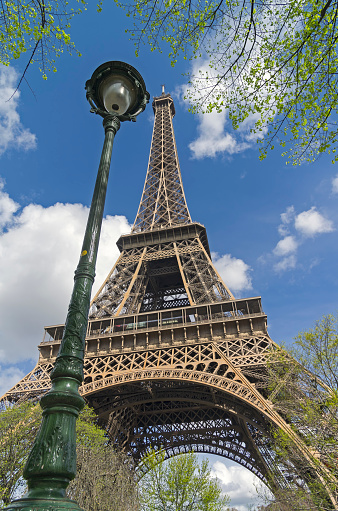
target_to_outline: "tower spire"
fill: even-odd
[[[205,303],[213,303],[234,298],[230,291],[223,282],[212,263],[205,227],[198,223],[192,222],[185,199],[172,122],[175,111],[173,100],[169,94],[153,98],[153,107],[155,118],[148,168],[142,197],[131,234],[123,236],[117,242],[121,254],[110,274],[92,301],[90,318],[99,318],[166,309]]]
[[[177,225],[191,223],[191,219],[186,202],[183,187],[172,121],[175,114],[174,104],[170,94],[164,94],[164,85],[162,85],[162,95],[154,98],[152,106],[155,114],[154,126],[147,173],[142,197],[133,227],[132,232],[139,232],[170,227]]]

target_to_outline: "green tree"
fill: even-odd
[[[67,491],[68,496],[76,501],[84,510],[91,511],[138,511],[139,507],[139,502],[133,460],[128,458],[124,453],[117,453],[113,447],[109,445],[104,445],[89,449],[83,446],[77,445],[77,472],[76,477],[70,484]]]
[[[143,460],[143,470],[145,474],[141,479],[139,485],[141,504],[141,510],[148,511],[225,511],[225,507],[229,502],[228,497],[223,495],[220,485],[217,479],[211,477],[211,472],[207,460],[203,460],[199,465],[197,457],[194,453],[190,453],[176,456],[166,461],[164,451],[156,453],[152,451]]]
[[[207,68],[190,76],[190,87],[187,92],[192,111],[205,112],[227,110],[234,128],[238,128],[241,122],[244,130],[250,120],[253,124],[252,130],[263,144],[260,149],[262,159],[277,142],[287,148],[286,153],[294,164],[314,159],[323,152],[332,153],[334,163],[338,158],[335,147],[338,131],[336,116],[338,109],[338,88],[337,25],[338,3],[331,0],[263,0],[259,2],[255,0],[175,0],[130,0],[126,3],[120,0],[114,1],[127,10],[127,16],[134,18],[134,29],[130,32],[138,53],[142,43],[149,43],[152,50],[163,50],[163,45],[169,45],[169,56],[174,66],[180,54],[186,59],[203,58],[209,62]]]
[[[27,459],[27,456],[32,446],[40,424],[41,416],[41,410],[39,406],[28,403],[24,403],[21,405],[0,412],[0,503],[4,506],[8,505],[17,493],[21,491],[25,488],[25,483],[22,477],[22,472]]]
[[[105,511],[109,509],[113,511],[138,511],[138,498],[133,465],[126,455],[117,452],[109,445],[105,431],[98,426],[97,417],[92,409],[86,406],[80,414],[77,423],[77,475],[68,488],[68,496],[76,500],[87,511]],[[0,502],[4,507],[16,496],[23,493],[26,489],[26,483],[22,476],[23,469],[32,446],[41,421],[41,407],[28,402],[7,409],[0,412]]]
[[[104,430],[97,426],[97,417],[92,409],[85,407],[77,422],[77,473],[75,478],[70,484],[67,490],[68,497],[75,500],[84,510],[89,511],[132,511],[138,511],[138,495],[133,461],[123,453],[118,453],[110,444]]]
[[[32,1],[22,0],[5,0],[0,2],[0,63],[7,66],[14,60],[27,53],[26,67],[22,74],[20,84],[29,66],[32,62],[38,62],[44,78],[46,80],[48,71],[56,71],[55,60],[66,49],[70,52],[74,51],[79,55],[81,54],[76,50],[69,34],[70,24],[74,15],[81,12],[81,7],[85,8],[86,0],[36,0]]]
[[[325,484],[333,496],[338,497],[338,488],[336,483],[338,475],[338,378],[337,374],[338,364],[338,317],[328,315],[317,321],[313,329],[299,333],[291,350],[280,350],[279,359],[269,366],[270,374],[269,382],[270,398],[273,402],[276,410],[287,419],[309,447],[315,460],[321,461],[326,470],[324,474]],[[300,511],[331,509],[321,482],[309,478],[308,467],[302,463],[302,459],[289,440],[281,431],[276,431],[275,437],[278,459],[288,466],[293,484],[288,490],[281,491],[276,496],[276,501],[271,509],[282,509]],[[299,474],[303,476],[301,482]]]

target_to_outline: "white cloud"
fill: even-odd
[[[213,158],[221,154],[233,155],[252,147],[252,143],[257,140],[258,136],[251,133],[250,130],[253,126],[256,120],[256,115],[249,115],[247,119],[241,124],[240,128],[236,131],[231,128],[225,130],[227,119],[227,111],[216,112],[215,110],[211,112],[201,113],[197,114],[198,124],[197,128],[198,136],[189,146],[193,158],[198,159],[209,157]],[[191,82],[177,89],[176,94],[182,102],[184,97],[191,97],[191,103],[202,103],[205,97],[204,109],[206,112],[208,92],[212,84],[218,83],[217,72],[209,67],[209,60],[198,59],[194,61],[191,73]],[[222,85],[218,84],[217,89],[221,92]]]
[[[296,230],[306,237],[312,237],[318,234],[331,232],[334,230],[332,221],[326,218],[317,211],[316,207],[312,207],[309,211],[304,211],[296,216],[295,221],[295,226]]]
[[[284,256],[288,254],[297,250],[298,244],[294,237],[295,236],[286,236],[286,237],[279,241],[273,251],[275,255],[280,256]]]
[[[10,67],[2,66],[0,68],[0,155],[5,152],[8,148],[13,147],[17,149],[27,150],[36,148],[36,138],[35,134],[31,133],[29,129],[23,127],[18,111],[20,93],[18,90],[12,98],[18,79],[18,75],[14,69]]]
[[[292,221],[294,218],[295,214],[295,210],[294,206],[289,206],[284,213],[280,214],[282,223],[278,226],[278,231],[281,236],[287,236],[289,233],[289,225]]]
[[[10,223],[13,219],[13,214],[18,210],[19,206],[16,202],[11,199],[7,193],[3,192],[4,185],[4,181],[0,177],[0,231],[1,233],[8,223]]]
[[[305,242],[307,237],[313,237],[321,233],[328,233],[334,230],[332,221],[326,218],[313,207],[306,211],[296,214],[294,206],[289,206],[281,215],[281,223],[278,227],[279,234],[283,237],[277,244],[273,251],[265,257],[261,256],[260,260],[263,261],[267,258],[271,260],[272,257],[282,258],[273,265],[274,270],[279,273],[293,269],[297,266],[297,255],[298,247]],[[314,266],[311,262],[309,270]]]
[[[231,134],[224,131],[224,129],[226,122],[226,112],[213,112],[198,115],[199,122],[198,129],[199,134],[198,138],[189,144],[189,148],[192,152],[193,158],[198,159],[206,157],[214,157],[219,153],[226,153],[231,155],[242,151],[250,147],[248,143],[239,141]]]
[[[212,258],[215,266],[224,282],[235,295],[238,295],[241,291],[252,289],[252,282],[250,274],[251,268],[243,260],[233,257],[229,254],[227,254],[220,256],[216,253],[212,253]]]
[[[279,273],[296,267],[297,260],[295,255],[291,255],[286,257],[285,257],[277,263],[274,266],[274,270]]]
[[[6,392],[13,386],[17,383],[25,376],[24,372],[15,366],[11,366],[4,368],[0,366],[0,398]]]
[[[332,193],[337,194],[338,192],[338,173],[332,180]]]
[[[294,206],[289,206],[284,213],[280,214],[281,218],[283,224],[289,224],[293,219],[295,214],[295,210]]]
[[[0,267],[7,269],[0,274],[0,307],[1,313],[0,336],[0,363],[13,363],[27,359],[37,360],[37,346],[42,339],[44,325],[64,323],[73,283],[73,275],[79,256],[89,209],[79,204],[56,204],[47,208],[35,204],[31,204],[16,212],[17,207],[4,192],[0,190],[0,205],[4,201],[7,206],[5,218],[8,227],[0,236]],[[130,226],[124,216],[107,216],[103,221],[102,231],[97,266],[95,290],[101,285],[111,268],[119,253],[115,243],[119,236],[130,231]]]
[[[288,226],[287,226],[284,224],[280,224],[278,227],[278,232],[280,236],[288,236],[290,232]]]
[[[238,132],[242,134],[247,142],[257,142],[258,139],[263,139],[268,132],[268,125],[262,125],[259,131],[254,131],[253,129],[257,121],[259,121],[261,117],[257,112],[256,114],[250,113],[246,119],[240,124],[238,128]]]
[[[252,472],[238,464],[226,464],[220,461],[216,461],[212,466],[212,476],[217,477],[221,483],[224,493],[230,497],[231,501],[231,506],[236,507],[240,511],[248,511],[249,507],[252,502],[257,502],[257,493],[256,488],[262,488],[262,483]],[[262,493],[266,492],[262,489]]]

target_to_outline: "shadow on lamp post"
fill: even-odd
[[[91,106],[91,111],[103,117],[103,124],[105,131],[105,138],[81,253],[80,260],[75,272],[74,285],[67,316],[61,346],[51,375],[52,389],[40,399],[43,412],[42,423],[24,470],[24,476],[28,483],[28,492],[21,498],[12,502],[5,510],[45,511],[70,510],[77,511],[81,509],[75,501],[69,500],[66,496],[66,488],[76,473],[76,420],[80,411],[84,405],[84,400],[79,394],[78,389],[83,380],[84,347],[92,287],[94,281],[96,261],[114,138],[121,121],[136,121],[136,116],[144,110],[149,100],[149,94],[142,78],[135,68],[123,62],[115,61],[100,65],[86,83],[86,96]]]

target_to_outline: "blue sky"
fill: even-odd
[[[57,72],[43,81],[37,66],[32,66],[27,76],[30,88],[24,82],[18,95],[7,101],[26,62],[19,60],[10,68],[0,68],[0,262],[0,305],[2,319],[0,323],[0,395],[32,368],[37,360],[37,345],[42,340],[43,326],[64,322],[72,284],[72,276],[78,258],[103,140],[103,131],[100,117],[90,114],[83,85],[98,65],[110,60],[122,60],[134,65],[143,76],[151,96],[160,95],[162,82],[174,98],[176,110],[174,126],[186,197],[192,218],[206,226],[215,263],[227,284],[237,297],[262,296],[263,307],[268,316],[269,333],[275,341],[290,343],[300,330],[307,329],[324,314],[336,313],[338,277],[336,269],[338,180],[338,169],[325,154],[315,163],[298,167],[287,166],[278,148],[271,152],[265,161],[259,162],[257,146],[245,132],[233,133],[225,114],[200,116],[189,114],[181,95],[188,80],[183,74],[191,69],[189,62],[180,63],[173,69],[166,56],[143,48],[139,58],[135,57],[133,45],[124,31],[129,21],[113,3],[106,2],[102,14],[97,14],[94,6],[73,21],[72,37],[83,57],[64,55],[57,62]],[[150,104],[136,123],[124,123],[115,139],[98,266],[96,286],[100,284],[114,263],[118,253],[115,242],[119,235],[128,231],[135,218],[146,174],[153,124],[153,114]],[[235,502],[241,511],[245,511],[247,500]]]

